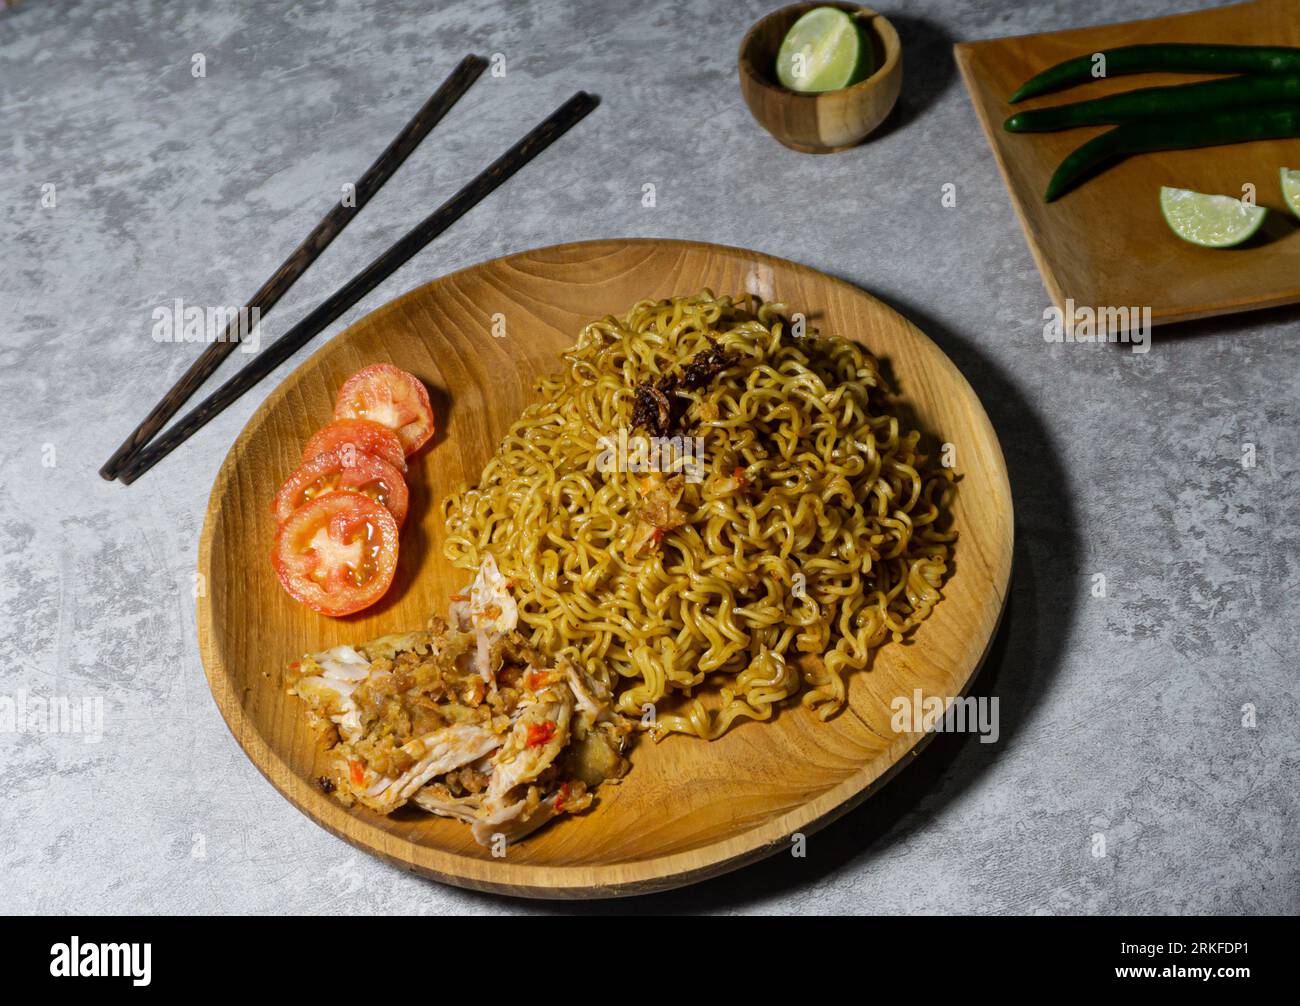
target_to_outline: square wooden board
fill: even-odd
[[[1201,76],[1160,74],[1116,76],[1010,106],[1006,99],[1020,84],[1043,69],[1070,57],[1124,45],[1163,42],[1300,45],[1300,4],[1295,0],[1257,0],[1207,11],[1128,23],[955,45],[956,59],[1053,303],[1062,308],[1069,297],[1079,307],[1150,307],[1156,324],[1300,302],[1300,223],[1287,212],[1280,192],[1279,167],[1300,168],[1300,139],[1265,141],[1230,146],[1148,154],[1126,160],[1049,205],[1042,200],[1050,175],[1069,152],[1110,126],[1036,134],[1010,134],[1001,125],[1012,111],[1061,104],[1135,88],[1209,79]],[[1203,249],[1179,240],[1164,223],[1157,200],[1161,184],[1240,197],[1246,184],[1254,184],[1257,202],[1277,212],[1267,226],[1268,237],[1231,250]]]

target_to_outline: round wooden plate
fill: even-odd
[[[669,888],[713,876],[781,849],[794,832],[806,835],[853,807],[887,779],[929,735],[892,729],[890,701],[899,696],[961,696],[978,670],[994,635],[1008,593],[1014,520],[1008,480],[996,434],[972,389],[950,360],[911,323],[863,291],[804,266],[746,250],[667,240],[607,240],[544,248],[476,265],[414,290],[360,320],[320,349],[267,398],[232,447],[213,487],[200,544],[199,647],[215,700],[239,744],[271,783],[310,818],[359,848],[438,880],[478,889],[538,897],[604,897]],[[796,705],[766,723],[745,722],[712,744],[682,736],[636,743],[630,775],[619,785],[603,787],[593,811],[561,820],[494,858],[457,822],[402,811],[388,818],[341,806],[317,785],[327,766],[299,702],[284,692],[282,667],[302,654],[424,625],[468,579],[443,558],[439,501],[456,483],[475,480],[508,426],[534,397],[534,380],[559,368],[558,358],[588,319],[624,312],[638,299],[696,292],[705,286],[720,294],[750,291],[804,313],[816,329],[857,339],[885,362],[904,412],[934,443],[954,444],[960,481],[953,513],[959,541],[943,600],[907,644],[883,646],[870,670],[850,676],[849,708],[826,723]],[[430,388],[440,428],[433,444],[411,460],[411,511],[403,530],[398,575],[384,602],[341,621],[318,616],[281,592],[267,560],[275,528],[268,501],[295,466],[308,436],[329,419],[337,388],[356,369],[384,360],[422,377]]]

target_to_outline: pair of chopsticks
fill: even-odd
[[[99,471],[103,478],[131,484],[301,348],[595,108],[599,99],[580,90],[436,210],[373,261],[162,435],[158,432],[238,345],[240,317],[232,321],[221,339],[211,343]],[[264,316],[375,193],[482,73],[486,62],[477,56],[467,56],[356,184],[354,206],[337,203],[250,300],[243,315],[255,307]]]

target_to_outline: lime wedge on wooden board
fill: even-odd
[[[1266,209],[1228,196],[1201,193],[1190,190],[1162,186],[1160,192],[1160,206],[1165,220],[1177,236],[1191,243],[1207,248],[1224,248],[1238,245],[1252,237],[1259,229],[1266,215]]]
[[[1300,170],[1282,167],[1280,171],[1280,177],[1282,193],[1287,206],[1295,216],[1300,217]]]
[[[870,75],[874,69],[874,54],[869,40],[857,21],[846,12],[830,7],[817,7],[805,14],[796,21],[783,40],[777,56],[776,75],[781,84],[794,91],[812,93],[844,88]]]

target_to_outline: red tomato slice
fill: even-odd
[[[394,430],[401,441],[406,455],[410,456],[431,438],[434,431],[434,418],[427,390],[418,378],[390,364],[375,364],[356,372],[343,384],[336,401],[334,415],[336,419],[368,419]]]
[[[294,511],[278,530],[271,562],[286,593],[324,615],[335,617],[356,612],[376,602],[385,593],[392,582],[398,559],[398,527],[389,511],[373,499],[358,492],[343,490],[319,495]]]
[[[348,460],[357,453],[364,453],[380,458],[405,474],[407,468],[404,449],[400,440],[392,430],[375,422],[364,419],[333,420],[315,433],[307,443],[301,459],[305,462],[336,449],[344,452],[344,459]]]
[[[408,505],[408,490],[401,473],[390,464],[370,454],[337,449],[317,456],[300,466],[283,485],[270,505],[278,521],[284,522],[300,507],[311,500],[337,490],[352,490],[374,499],[389,510],[398,526],[404,521]]]

